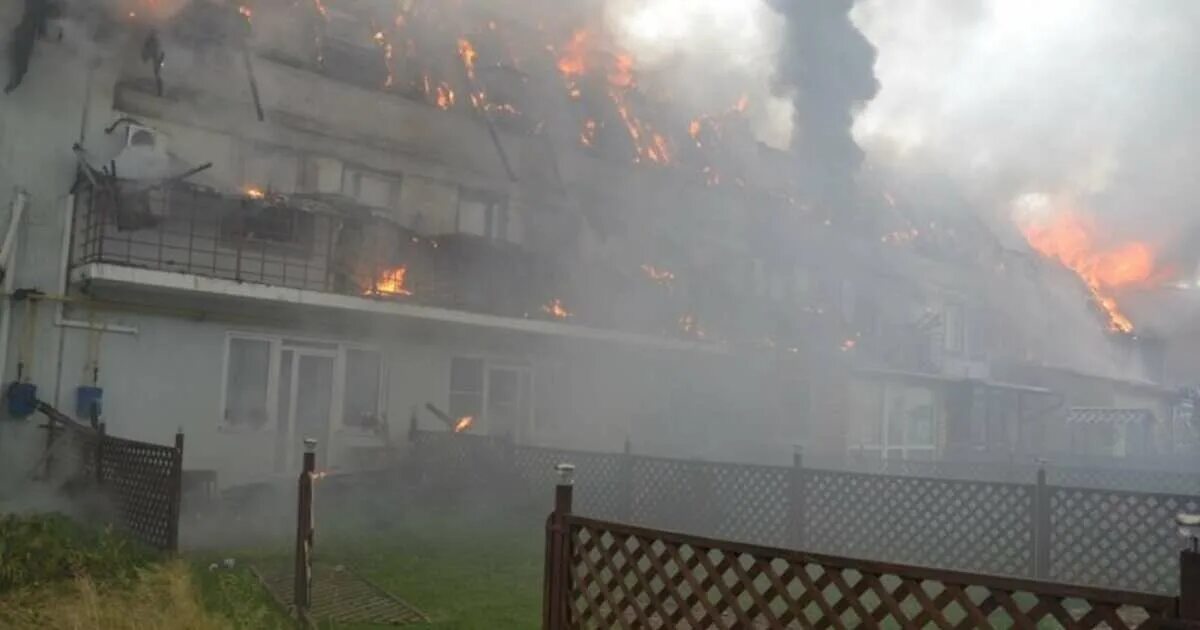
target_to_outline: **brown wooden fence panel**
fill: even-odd
[[[1137,493],[1122,491],[1051,487],[1049,500],[1051,536],[1049,578],[1068,582],[1101,585],[1165,593],[1177,593],[1179,586],[1179,553],[1183,540],[1174,524],[1174,517],[1181,512],[1200,513],[1200,496]]]
[[[565,622],[549,629],[670,628],[682,630],[776,628],[1007,628],[1122,629],[1156,627],[1161,620],[1177,615],[1177,600],[1164,596],[1081,587],[874,562],[728,542],[566,515],[566,548],[561,558],[553,559],[548,568],[560,562],[567,570],[555,572],[569,582],[559,590],[569,611]]]
[[[55,464],[69,475],[96,487],[98,494],[108,501],[109,516],[116,518],[114,524],[130,532],[135,538],[152,547],[173,551],[178,548],[179,503],[181,491],[183,446],[181,434],[177,434],[175,446],[160,445],[108,436],[101,425],[99,431],[75,421],[42,402],[38,409],[65,432],[50,455],[61,455]]]
[[[177,545],[179,485],[176,448],[105,436],[101,439],[102,451],[100,458],[103,488],[112,499],[125,527],[143,542],[160,549],[175,549]]]

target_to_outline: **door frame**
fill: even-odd
[[[276,439],[282,439],[285,445],[282,466],[276,463],[277,469],[281,468],[286,475],[298,471],[297,459],[297,446],[295,430],[298,390],[297,384],[299,368],[302,357],[324,358],[330,360],[330,401],[324,435],[316,436],[325,452],[325,460],[322,465],[327,469],[333,466],[333,454],[335,450],[329,442],[333,434],[333,428],[341,384],[337,376],[340,352],[337,348],[327,349],[293,344],[289,344],[287,339],[282,339],[279,348],[279,377],[276,384],[275,397],[278,398],[279,389],[287,378],[290,384],[288,402],[288,415],[284,417],[280,410],[276,411],[278,418]],[[282,360],[283,352],[292,352],[291,374],[282,374]]]

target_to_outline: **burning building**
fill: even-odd
[[[8,294],[25,288],[26,305],[9,304],[0,323],[6,381],[27,381],[58,406],[68,409],[78,387],[101,387],[109,432],[155,442],[181,428],[188,437],[188,468],[219,470],[224,484],[291,471],[305,436],[321,440],[320,469],[358,466],[414,417],[421,426],[599,449],[618,448],[625,440],[677,454],[729,453],[804,442],[843,452],[868,427],[890,426],[892,408],[922,427],[878,441],[883,456],[935,455],[947,446],[948,423],[933,412],[938,391],[885,389],[867,421],[821,422],[857,412],[868,397],[851,395],[857,373],[869,368],[942,378],[987,380],[992,356],[1017,351],[999,332],[981,324],[993,311],[974,271],[1003,257],[970,244],[970,263],[921,252],[922,239],[880,243],[876,225],[839,225],[793,179],[794,156],[755,141],[743,117],[756,105],[734,92],[720,112],[689,111],[641,84],[636,59],[609,42],[583,9],[555,11],[553,21],[503,13],[496,2],[178,1],[163,15],[98,6],[69,14],[69,37],[88,38],[89,47],[39,43],[25,81],[0,103],[6,144],[23,147],[0,160],[0,184],[28,191],[14,202],[10,229],[21,235],[2,263]],[[162,52],[147,63],[140,53],[152,36]],[[424,411],[429,400],[446,410],[450,425]]]

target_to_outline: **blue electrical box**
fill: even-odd
[[[7,389],[7,406],[9,415],[14,418],[21,419],[28,417],[36,411],[38,399],[37,394],[37,387],[34,383],[22,382],[12,382]]]
[[[76,392],[76,415],[81,418],[92,418],[94,411],[94,416],[98,418],[102,412],[103,389],[96,386],[79,386]]]

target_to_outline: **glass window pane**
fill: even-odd
[[[454,358],[451,365],[450,388],[451,392],[469,392],[481,395],[483,391],[483,359]]]
[[[270,365],[271,347],[269,341],[240,338],[230,338],[229,343],[229,363],[227,371],[225,422],[232,426],[254,428],[260,428],[266,425],[268,420],[268,384]]]
[[[380,352],[350,349],[346,352],[345,384],[343,410],[343,421],[346,426],[352,427],[373,428],[379,425],[379,407],[382,360]]]
[[[488,391],[488,399],[490,404],[512,404],[518,402],[519,392],[518,375],[517,371],[504,369],[493,369],[489,371]]]
[[[480,236],[488,236],[488,206],[485,202],[474,199],[465,198],[460,200],[458,215],[458,232]]]

